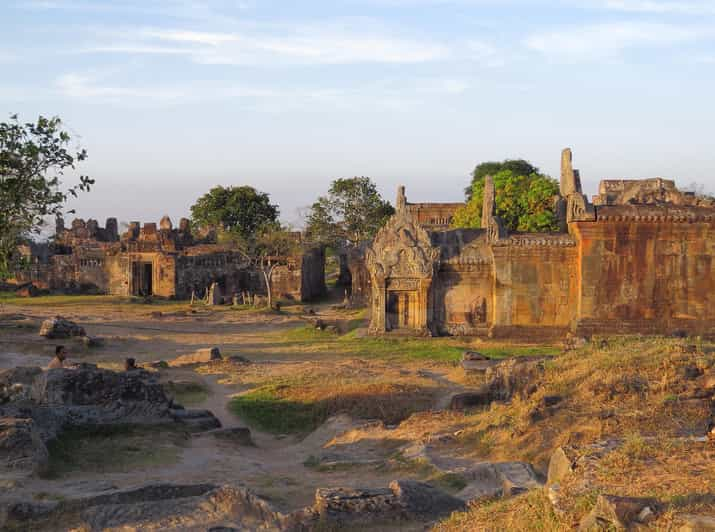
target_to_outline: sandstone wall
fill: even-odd
[[[676,330],[685,330],[693,332],[715,332],[715,216],[710,211],[693,208],[659,208],[653,211],[640,206],[599,207],[597,222],[574,222],[572,229],[580,241],[580,288],[577,300],[579,330],[585,332],[636,332],[669,334]]]
[[[493,246],[495,278],[492,303],[489,309],[489,320],[494,336],[538,335],[565,332],[575,318],[575,307],[573,303],[577,298],[578,286],[578,249],[573,240],[564,235],[529,235],[523,237],[513,236],[501,245]]]
[[[438,334],[465,335],[484,333],[493,303],[493,267],[491,263],[459,268],[444,267],[437,274],[432,293],[433,301],[433,316]]]

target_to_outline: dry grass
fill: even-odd
[[[251,385],[251,389],[234,397],[229,406],[234,412],[259,428],[273,432],[286,433],[306,433],[315,429],[329,417],[338,414],[347,414],[357,419],[378,419],[388,423],[398,423],[414,412],[429,409],[433,403],[435,384],[431,380],[415,377],[392,378],[392,371],[382,371],[372,364],[354,361],[337,364],[327,364],[321,367],[308,363],[282,364],[278,367],[256,365],[248,366],[242,374],[230,376],[232,380]]]
[[[540,490],[534,490],[523,495],[509,499],[488,500],[474,504],[468,512],[457,512],[433,528],[433,532],[462,532],[468,530],[488,532],[519,531],[563,532],[574,530],[573,525],[565,520],[556,516],[546,495]]]

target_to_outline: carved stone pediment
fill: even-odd
[[[395,214],[377,234],[372,244],[366,252],[366,262],[368,269],[379,284],[390,278],[403,278],[424,279],[431,278],[439,262],[440,250],[432,245],[429,235],[417,222],[415,218],[408,212],[402,211]]]
[[[567,200],[566,219],[568,223],[575,221],[595,221],[596,217],[594,206],[588,202],[587,198],[583,194],[575,193],[568,196]]]

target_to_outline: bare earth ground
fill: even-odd
[[[103,347],[89,349],[69,339],[70,359],[120,370],[126,357],[134,357],[139,364],[175,358],[206,347],[218,346],[224,358],[240,355],[251,363],[233,361],[159,370],[163,383],[179,383],[176,399],[190,407],[211,409],[225,427],[250,426],[255,446],[246,446],[208,436],[165,433],[120,435],[108,441],[73,442],[72,455],[51,478],[28,480],[12,487],[35,499],[61,498],[155,481],[185,483],[231,483],[248,487],[283,512],[312,504],[316,487],[385,487],[393,478],[426,480],[456,495],[468,484],[462,473],[479,462],[523,460],[545,474],[550,453],[561,444],[583,445],[608,438],[621,438],[627,445],[602,463],[598,474],[599,490],[618,495],[655,496],[671,504],[654,528],[670,529],[676,512],[697,512],[715,516],[715,452],[710,444],[694,440],[704,434],[709,413],[706,402],[693,399],[680,374],[682,364],[711,364],[715,345],[697,339],[695,355],[672,355],[684,341],[672,339],[611,339],[565,354],[553,345],[518,345],[459,339],[384,340],[363,337],[364,313],[318,305],[312,307],[319,318],[336,325],[337,331],[317,331],[308,324],[317,317],[306,306],[292,305],[278,313],[241,309],[190,307],[185,303],[140,304],[103,296],[6,301],[0,308],[0,368],[48,363],[55,343],[38,337],[40,322],[57,314],[83,325],[89,335],[105,338]],[[446,410],[452,396],[479,384],[457,364],[464,349],[475,349],[497,357],[508,355],[559,355],[549,362],[545,380],[534,396],[463,413]],[[445,530],[569,530],[591,507],[595,493],[575,493],[567,516],[555,516],[542,491],[502,501],[485,501],[439,525]],[[546,415],[538,418],[532,412],[547,395],[560,395],[564,400]]]
[[[19,314],[27,319],[6,321],[0,331],[0,369],[20,365],[47,365],[56,344],[63,343],[69,348],[69,362],[92,362],[111,369],[121,369],[125,357],[134,357],[139,364],[160,360],[169,360],[204,347],[219,346],[223,357],[242,356],[253,362],[244,372],[251,374],[245,381],[222,373],[221,368],[170,368],[161,370],[162,381],[196,382],[207,391],[199,402],[191,402],[190,407],[210,409],[225,427],[248,425],[227,407],[232,396],[252,387],[252,381],[269,382],[287,375],[319,372],[335,376],[354,366],[360,368],[355,377],[360,380],[364,373],[379,374],[380,380],[417,381],[447,397],[459,384],[416,376],[419,371],[435,364],[428,360],[395,365],[379,360],[365,361],[330,350],[312,349],[307,341],[296,341],[280,336],[286,331],[306,329],[306,318],[300,305],[278,313],[262,313],[251,310],[210,310],[203,306],[191,313],[187,304],[166,305],[116,304],[110,299],[98,297],[75,302],[70,298],[59,298],[59,304],[4,304],[3,316]],[[249,487],[281,510],[292,510],[312,503],[316,488],[330,486],[384,487],[397,475],[387,468],[336,467],[329,470],[303,465],[324,452],[324,446],[335,437],[366,422],[337,414],[310,434],[275,434],[250,426],[255,447],[242,446],[204,436],[191,436],[177,447],[174,460],[162,461],[154,467],[138,459],[136,468],[123,463],[119,471],[109,467],[94,472],[90,466],[64,472],[59,478],[43,479],[26,483],[21,489],[47,497],[65,497],[109,487],[123,488],[150,481],[236,483]],[[42,339],[37,333],[42,319],[58,314],[84,325],[88,335],[105,338],[105,346],[89,349],[72,340],[56,341]],[[388,457],[397,445],[388,437],[382,437],[371,445],[354,448],[350,461]],[[347,321],[356,312],[332,311],[327,305],[315,307],[322,319]],[[434,371],[436,375],[451,368],[452,364],[439,363]],[[400,478],[419,476],[406,471]],[[434,403],[430,397],[424,405],[427,409]]]

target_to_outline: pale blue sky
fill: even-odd
[[[715,192],[715,0],[245,0],[187,1],[0,0],[0,113],[33,120],[38,114],[61,115],[72,132],[80,135],[90,157],[83,169],[98,180],[94,191],[73,205],[84,218],[154,221],[166,213],[175,219],[186,214],[194,199],[215,184],[250,184],[271,194],[286,221],[297,222],[299,208],[307,206],[337,177],[370,175],[392,201],[397,184],[405,183],[410,200],[460,201],[470,170],[480,161],[522,156],[556,177],[561,148],[571,146],[589,195],[602,177],[670,177],[684,186],[696,180]]]

